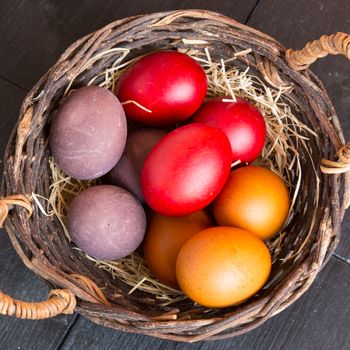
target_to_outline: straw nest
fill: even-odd
[[[332,159],[344,141],[334,109],[321,83],[310,71],[297,72],[288,66],[284,57],[285,49],[281,44],[266,35],[218,14],[206,11],[178,11],[133,17],[115,22],[79,40],[70,47],[27,96],[22,107],[19,122],[10,139],[6,153],[2,194],[23,193],[31,196],[36,206],[30,221],[21,209],[14,209],[6,222],[6,227],[20,256],[32,270],[56,287],[70,289],[78,298],[77,311],[97,323],[112,328],[176,340],[189,341],[221,339],[243,333],[257,326],[292,303],[307,290],[319,271],[335,249],[339,239],[340,225],[348,199],[348,176],[325,176],[319,169],[323,158]],[[195,304],[178,291],[166,287],[153,278],[139,253],[135,253],[117,262],[94,260],[75,247],[65,226],[65,215],[71,199],[84,189],[97,183],[74,180],[65,176],[52,160],[48,146],[48,132],[53,112],[58,108],[62,98],[76,88],[87,85],[98,85],[111,89],[124,69],[140,56],[159,49],[179,50],[195,58],[205,68],[209,83],[208,97],[228,95],[233,99],[237,96],[249,99],[263,112],[267,125],[267,142],[258,163],[263,164],[282,176],[290,189],[292,204],[287,223],[284,228],[268,245],[273,258],[273,269],[268,282],[258,294],[238,306],[222,309],[208,309]],[[74,274],[80,274],[95,282],[109,302],[104,303],[74,278]]]
[[[200,63],[205,70],[208,78],[208,97],[231,96],[232,101],[241,96],[257,106],[264,116],[267,127],[267,141],[261,156],[255,163],[267,166],[279,175],[283,177],[290,190],[293,198],[287,223],[292,218],[293,210],[300,188],[302,174],[301,173],[298,149],[299,144],[308,153],[308,141],[310,137],[316,137],[318,135],[295,117],[290,106],[293,102],[288,100],[284,93],[289,90],[282,87],[278,89],[269,87],[260,79],[253,75],[249,74],[249,67],[243,71],[235,68],[234,63],[236,57],[245,55],[252,51],[249,49],[236,53],[234,57],[227,60],[213,61],[208,50],[199,50],[183,49],[180,51],[189,55]],[[155,295],[160,301],[165,301],[160,305],[165,306],[185,298],[181,291],[166,286],[153,277],[140,253],[136,252],[118,261],[99,260],[86,255],[96,266],[109,272],[113,278],[117,278],[130,286],[129,295],[138,289]],[[49,161],[51,172],[50,198],[45,198],[33,192],[32,196],[38,208],[46,216],[55,215],[60,222],[64,233],[69,241],[72,241],[66,226],[66,213],[73,198],[86,188],[99,184],[100,180],[83,181],[69,177],[62,172],[54,160],[50,157]],[[123,59],[118,58],[103,74],[104,79],[99,86],[114,90],[115,83],[123,72],[135,59],[127,61],[128,50],[124,50]],[[268,243],[273,260],[278,259],[278,253],[283,243],[282,239],[288,233],[283,229],[276,237]],[[99,60],[109,55],[112,51],[106,51],[99,54]],[[87,85],[93,84],[100,76],[94,76]],[[319,180],[315,171],[315,182],[317,192]],[[68,88],[65,92],[66,96],[72,91]],[[311,158],[311,167],[315,167]],[[235,162],[232,167],[239,164]],[[293,256],[285,258],[289,260]],[[75,82],[73,79],[70,86]]]

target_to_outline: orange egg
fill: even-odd
[[[202,210],[189,215],[177,217],[168,217],[155,213],[149,223],[146,233],[144,243],[144,256],[148,266],[154,275],[163,283],[175,288],[178,287],[175,270],[175,265],[177,256],[183,244],[191,237],[200,231],[213,225],[208,215],[205,211]]]
[[[246,166],[233,171],[230,175],[223,189],[214,202],[213,208],[213,212],[218,225],[227,226],[233,226],[247,230],[257,235],[263,240],[271,238],[275,234],[283,227],[288,215],[290,204],[289,192],[285,184],[281,178],[269,169],[263,167],[253,166]]]
[[[196,234],[185,243],[179,252],[176,263],[176,272],[179,285],[185,294],[194,301],[204,306],[216,308],[225,307],[243,302],[261,289],[267,280],[271,270],[271,258],[268,250],[264,243],[255,235],[247,231],[232,227],[212,227]]]

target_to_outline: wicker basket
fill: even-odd
[[[57,62],[38,82],[24,100],[17,125],[12,134],[6,150],[0,204],[0,226],[2,217],[13,245],[26,266],[56,289],[51,292],[47,301],[39,303],[27,303],[15,300],[0,292],[0,313],[28,319],[39,319],[75,311],[101,325],[120,330],[187,342],[228,338],[251,330],[290,305],[307,290],[336,247],[339,240],[340,226],[349,198],[348,152],[336,114],[323,85],[312,72],[307,69],[310,63],[328,54],[343,54],[350,58],[350,37],[342,33],[323,37],[299,51],[287,50],[273,38],[219,14],[200,10],[187,10],[144,15],[119,20],[77,41],[67,49]],[[116,50],[103,60],[94,60],[97,54],[110,49],[120,47],[130,49],[130,57],[135,57],[153,50],[165,47],[181,47],[189,44],[201,49],[208,48],[212,56],[219,59],[232,57],[236,52],[251,49],[250,53],[236,59],[234,63],[243,69],[247,66],[269,85],[291,87],[290,97],[303,106],[297,117],[317,133],[318,137],[310,142],[310,155],[303,149],[299,150],[303,175],[299,197],[294,216],[287,228],[292,233],[283,240],[280,259],[275,262],[269,284],[261,293],[238,306],[223,309],[207,310],[186,300],[168,307],[161,307],[153,295],[141,292],[130,295],[125,285],[96,267],[68,242],[57,219],[44,216],[42,212],[31,206],[30,197],[33,192],[48,197],[50,182],[48,136],[51,112],[56,108],[66,88],[74,77],[74,86],[81,86],[116,60],[121,53]],[[309,161],[311,155],[319,178],[319,191],[315,190],[314,171]],[[288,260],[288,253],[298,251],[297,255]],[[314,205],[316,197],[318,205]]]

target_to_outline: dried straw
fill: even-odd
[[[265,119],[267,127],[267,140],[261,156],[255,163],[266,166],[279,175],[283,177],[292,195],[292,202],[286,225],[293,216],[293,209],[297,200],[302,176],[298,149],[301,145],[308,152],[308,139],[317,136],[312,130],[298,120],[292,112],[291,107],[299,109],[285,94],[290,89],[283,87],[277,89],[269,87],[260,79],[254,75],[249,73],[249,68],[242,72],[234,65],[236,57],[243,56],[252,51],[248,49],[237,53],[227,61],[214,62],[207,49],[203,51],[182,49],[181,51],[191,56],[202,65],[206,72],[208,79],[208,97],[223,96],[230,96],[230,100],[236,100],[236,97],[241,97],[249,100],[261,111]],[[154,294],[165,306],[185,298],[182,292],[171,288],[159,282],[153,277],[141,255],[136,252],[118,261],[103,261],[86,256],[99,267],[109,272],[113,278],[118,278],[130,286],[130,295],[137,289],[146,292]],[[33,193],[33,198],[39,209],[47,216],[55,215],[61,223],[67,239],[71,240],[70,236],[65,224],[67,210],[73,198],[86,188],[98,184],[100,180],[88,181],[80,181],[66,176],[59,168],[53,159],[49,159],[52,181],[50,197],[47,199]],[[92,85],[103,77],[103,81],[98,85],[113,90],[116,82],[125,69],[136,60],[126,60],[129,50],[119,48],[123,53],[108,69],[91,79],[87,85]],[[282,242],[288,233],[282,229],[278,235],[267,244],[275,262],[281,248]],[[107,57],[113,53],[109,50],[98,54],[92,61],[95,62]],[[316,191],[319,192],[319,181],[315,170],[316,184]],[[64,93],[69,95],[74,78]],[[315,202],[319,196],[315,194]],[[47,205],[41,204],[43,200]],[[127,101],[131,103],[136,101]]]

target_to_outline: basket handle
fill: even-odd
[[[0,228],[2,228],[5,221],[8,215],[8,213],[10,209],[13,205],[17,205],[23,207],[28,211],[29,217],[31,216],[33,211],[32,208],[30,200],[25,196],[23,195],[12,195],[5,198],[0,198]]]
[[[350,59],[350,34],[339,32],[331,35],[323,35],[320,39],[307,43],[303,49],[299,50],[288,49],[286,52],[286,58],[288,63],[291,68],[298,71],[307,69],[310,65],[318,59],[326,56],[330,54],[335,55],[341,54]]]
[[[74,294],[70,291],[66,289],[59,290],[55,289],[50,292],[47,301],[37,302],[27,302],[16,300],[0,291],[0,314],[10,316],[16,316],[17,318],[35,320],[45,319],[56,316],[60,314],[72,314],[76,305],[76,300]]]
[[[55,289],[50,292],[47,300],[40,302],[27,302],[16,300],[0,291],[0,315],[14,316],[18,318],[36,320],[44,319],[56,316],[60,314],[72,314],[76,306],[76,297],[74,293],[68,289]],[[8,215],[9,211],[13,205],[21,206],[27,210],[30,218],[33,210],[31,202],[25,195],[12,195],[4,198],[0,198],[0,227],[1,229]],[[91,280],[84,276],[76,274],[70,274],[69,276],[78,282],[93,300],[89,300],[92,302],[110,305],[110,304],[98,286]]]
[[[27,302],[16,300],[0,291],[0,314],[10,316],[15,316],[18,318],[36,320],[50,318],[62,313],[63,314],[72,314],[76,305],[76,300],[74,295],[70,290],[64,289],[60,290],[56,289],[49,292],[48,300],[40,302]],[[0,199],[0,228],[2,228],[4,222],[8,215],[9,210],[14,204],[25,208],[28,212],[30,217],[32,213],[32,208],[30,200],[25,195],[13,195]]]
[[[335,55],[341,54],[350,60],[350,35],[339,31],[338,33],[330,35],[323,35],[320,39],[307,43],[303,49],[299,50],[288,49],[285,55],[289,66],[295,70],[299,71],[307,69],[310,65],[318,59],[326,56],[330,54]],[[337,161],[322,159],[321,170],[322,172],[328,174],[338,174],[350,171],[350,142],[339,149],[336,154]]]

